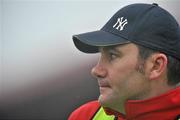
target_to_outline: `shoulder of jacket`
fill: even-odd
[[[95,101],[91,101],[82,105],[72,112],[68,119],[69,120],[76,120],[87,119],[87,120],[91,118],[96,112],[99,108],[100,106],[97,100]]]

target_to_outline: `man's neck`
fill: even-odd
[[[158,96],[167,92],[171,90],[176,88],[176,86],[171,86],[167,84],[162,84],[154,83],[152,84],[150,89],[151,89],[149,93],[144,99],[148,99]]]

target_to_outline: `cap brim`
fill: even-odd
[[[128,43],[130,42],[125,38],[112,34],[111,33],[100,30],[98,31],[90,32],[77,35],[73,35],[73,40],[76,47],[81,51],[87,53],[96,53],[100,50],[97,49],[102,46],[109,46]]]

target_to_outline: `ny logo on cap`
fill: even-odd
[[[119,18],[118,17],[117,21],[113,26],[113,28],[117,28],[115,29],[122,31],[123,30],[125,25],[128,23],[127,19],[124,19],[123,21],[123,17]]]

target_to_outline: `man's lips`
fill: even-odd
[[[98,80],[98,83],[99,87],[110,87],[109,83],[107,81],[103,80]]]
[[[100,94],[102,94],[106,93],[106,92],[110,87],[109,83],[105,80],[98,80],[99,90],[100,90]]]

